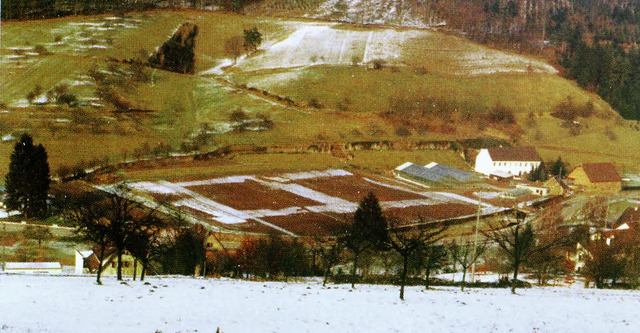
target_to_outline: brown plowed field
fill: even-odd
[[[430,205],[401,208],[393,208],[385,210],[385,213],[390,216],[395,216],[401,218],[421,218],[425,221],[432,221],[450,218],[460,217],[475,214],[477,211],[477,206],[463,203],[446,203],[444,204]]]
[[[219,203],[223,204],[238,210],[251,210],[266,209],[277,210],[297,206],[301,207],[308,206],[316,206],[321,204],[311,199],[298,196],[283,190],[273,189],[251,180],[247,180],[241,183],[218,184],[187,187],[188,189]]]
[[[286,216],[268,217],[262,218],[264,220],[301,236],[334,236],[338,235],[346,223],[341,220],[341,217],[337,216],[335,218],[322,214],[309,212],[307,213],[295,214]]]
[[[424,196],[414,193],[375,184],[366,180],[360,176],[341,176],[337,177],[329,177],[312,179],[300,180],[294,182],[317,191],[336,197],[353,202],[359,202],[370,192],[374,192],[379,201],[394,201],[418,199],[424,199]]]

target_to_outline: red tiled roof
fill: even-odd
[[[640,209],[637,207],[629,207],[631,208],[627,208],[617,220],[616,223],[616,227],[617,227],[625,223],[630,226],[634,224],[636,224],[640,223]]]
[[[586,163],[581,165],[582,168],[591,182],[593,183],[606,182],[621,182],[622,180],[613,163],[608,163]]]
[[[489,148],[488,151],[493,161],[534,161],[542,161],[534,147],[526,146],[528,147],[515,147],[493,148]]]

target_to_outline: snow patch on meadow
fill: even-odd
[[[381,59],[391,62],[400,59],[403,43],[411,39],[430,32],[412,30],[404,31],[399,31],[388,29],[380,29],[365,31],[336,28],[334,24],[307,23],[301,25],[290,35],[285,39],[269,47],[265,46],[263,52],[255,56],[239,61],[237,67],[246,71],[252,71],[264,69],[291,68],[328,64],[333,65],[349,65],[356,61],[366,63],[376,59]]]
[[[500,73],[537,73],[556,74],[559,72],[554,67],[542,61],[523,56],[506,53],[501,51],[487,49],[482,51],[459,53],[455,58],[460,64],[462,68],[456,74],[467,75],[482,75]]]

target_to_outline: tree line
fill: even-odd
[[[130,11],[142,11],[163,8],[189,8],[201,10],[207,9],[207,6],[215,6],[223,9],[227,11],[238,12],[242,12],[245,6],[258,1],[256,0],[216,0],[212,1],[198,0],[169,1],[157,0],[41,0],[5,0],[2,3],[1,20],[10,20],[42,19],[59,17],[71,15],[92,15],[110,13],[114,13],[120,15]]]

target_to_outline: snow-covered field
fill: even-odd
[[[533,58],[469,44],[460,49],[448,49],[436,41],[438,32],[430,30],[360,29],[350,29],[333,23],[287,22],[287,26],[296,28],[289,36],[282,40],[263,44],[260,53],[254,56],[239,59],[235,67],[244,71],[256,71],[268,69],[297,69],[319,65],[351,65],[355,62],[367,64],[375,60],[383,60],[392,65],[403,65],[412,55],[406,54],[405,49],[417,49],[412,52],[426,51],[436,54],[438,59],[445,58],[451,65],[452,72],[457,75],[484,75],[500,73],[525,73],[529,72],[553,74],[557,74],[557,70],[547,63]],[[300,72],[294,71],[279,74],[275,81],[296,79]],[[222,67],[218,66],[200,74],[222,74]],[[230,59],[221,63],[230,66]],[[260,81],[253,84],[260,86]]]
[[[405,302],[398,300],[398,288],[391,286],[359,286],[353,291],[346,285],[332,285],[324,289],[319,282],[290,283],[252,282],[230,280],[181,278],[148,278],[149,285],[134,280],[122,285],[110,277],[104,279],[104,286],[95,285],[93,277],[63,277],[0,275],[0,332],[215,332],[218,327],[224,333],[243,332],[579,332],[637,332],[640,328],[640,318],[634,314],[640,305],[640,293],[633,291],[585,289],[578,286],[570,287],[520,289],[517,295],[511,295],[508,289],[471,289],[461,292],[456,288],[438,288],[426,291],[419,287],[408,287]]]
[[[334,28],[335,24],[321,23],[300,23],[296,30],[284,40],[266,47],[264,52],[257,56],[248,58],[238,62],[238,68],[249,71],[255,70],[281,68],[291,68],[324,64],[341,65],[351,65],[356,58],[358,62],[367,63],[376,59],[381,59],[392,62],[400,58],[403,44],[413,38],[431,32],[423,31],[399,31],[387,29],[364,31]]]

